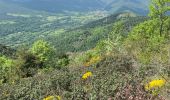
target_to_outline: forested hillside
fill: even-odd
[[[79,27],[91,21],[101,18],[106,15],[97,15],[97,12],[90,12],[88,13],[83,14],[85,13],[61,14],[51,14],[45,13],[38,15],[40,14],[33,14],[15,13],[9,13],[1,14],[0,19],[0,42],[6,45],[14,47],[17,47],[21,45],[30,45],[30,43],[32,43],[36,40],[40,38],[55,37],[59,34],[63,33],[68,30],[73,29],[76,27]],[[28,41],[27,43],[25,42]]]
[[[94,47],[99,41],[107,37],[107,34],[113,30],[113,24],[119,21],[123,21],[125,30],[124,34],[127,34],[131,28],[141,22],[146,20],[148,18],[146,17],[138,16],[132,13],[121,13],[115,14],[90,22],[89,21],[96,15],[90,14],[92,15],[83,15],[76,17],[62,16],[64,15],[55,16],[49,16],[47,15],[44,17],[29,15],[18,15],[18,17],[13,16],[13,14],[3,15],[1,17],[2,20],[0,26],[0,40],[4,45],[8,45],[12,47],[18,47],[22,45],[28,45],[28,46],[38,39],[42,38],[48,41],[58,49],[58,51],[69,52],[87,50]],[[85,17],[87,21],[84,20],[84,22],[80,23],[82,19],[84,19]],[[62,17],[58,18],[60,16]]]
[[[48,37],[53,41],[52,43],[56,48],[59,51],[72,52],[83,51],[88,50],[94,48],[97,43],[101,40],[105,39],[108,37],[108,33],[109,33],[115,29],[114,24],[120,21],[121,23],[122,21],[123,26],[122,26],[124,30],[122,34],[125,36],[126,36],[131,29],[133,27],[141,22],[142,22],[148,19],[147,17],[142,17],[136,16],[130,13],[121,13],[117,14],[114,14],[104,18],[94,21],[84,25],[84,26],[79,27],[65,32],[66,33],[60,34],[56,37]]]
[[[167,13],[170,11],[169,0],[151,0],[149,7],[149,14],[146,16],[139,16],[136,11],[140,13],[141,9],[131,12],[121,12],[110,14],[99,11],[82,12],[56,13],[49,11],[43,10],[43,13],[39,11],[41,7],[37,6],[39,10],[35,10],[34,5],[29,3],[40,2],[39,0],[35,1],[31,0],[6,0],[8,1],[1,0],[5,3],[10,3],[14,5],[18,4],[23,7],[26,3],[27,5],[26,9],[31,9],[30,13],[16,12],[3,12],[0,16],[0,100],[170,100],[170,17]],[[120,4],[117,9],[128,9],[121,6],[125,5],[123,0],[106,0],[105,4],[113,6],[117,3]],[[131,9],[135,6],[142,6],[149,3],[146,1],[142,2],[138,0],[128,0],[126,1],[133,5]],[[44,0],[40,3],[49,2],[55,3],[54,2],[58,0]],[[88,2],[92,2],[97,1],[104,2],[104,0],[93,0]],[[78,4],[84,1],[78,0]]]

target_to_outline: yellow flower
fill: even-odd
[[[98,62],[102,59],[101,58],[100,56],[95,56],[97,57],[92,57],[89,61],[84,64],[84,66],[88,67],[89,66]]]
[[[156,88],[160,88],[165,85],[165,82],[167,82],[163,79],[159,79],[157,80],[153,80],[147,84],[145,85],[145,89],[148,90],[150,90]]]
[[[82,79],[86,79],[91,76],[92,76],[92,73],[90,72],[86,72],[82,77]]]
[[[49,96],[43,99],[44,100],[61,100],[61,97],[59,96]]]

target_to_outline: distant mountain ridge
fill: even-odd
[[[105,10],[110,11],[113,13],[122,12],[131,12],[142,15],[146,15],[148,12],[148,10],[149,0],[109,0],[113,2],[107,3],[109,4],[105,6]],[[106,0],[102,0],[104,1]]]
[[[145,15],[149,12],[148,11],[149,0],[0,0],[8,3],[12,3],[25,8],[34,10],[50,12],[56,13],[57,12],[74,11],[78,12],[79,11],[86,11],[101,10],[105,10],[112,13],[125,12],[132,12],[137,13],[141,15]]]

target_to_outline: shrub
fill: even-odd
[[[70,62],[70,60],[69,55],[65,54],[63,54],[59,56],[57,60],[58,60],[57,63],[58,68],[64,67],[68,65]]]
[[[0,56],[0,85],[3,83],[10,82],[11,80],[11,83],[14,78],[15,75],[16,77],[15,72],[15,71],[13,67],[14,67],[13,64],[14,64],[13,60],[8,58],[4,56]]]
[[[35,42],[30,49],[30,51],[33,55],[37,56],[40,61],[43,62],[43,67],[48,66],[53,66],[54,64],[53,60],[55,57],[55,51],[54,47],[53,47],[47,42],[43,40],[39,40]]]
[[[17,60],[15,62],[15,66],[18,70],[18,75],[19,73],[20,77],[31,77],[35,75],[37,73],[38,69],[42,68],[43,64],[43,62],[39,60],[39,58],[37,56],[26,50],[19,50],[17,53]]]
[[[141,83],[136,81],[135,83],[133,82],[131,82],[127,84],[123,87],[118,90],[115,97],[115,100],[164,100],[166,99],[161,96],[153,96],[144,90],[143,86],[144,88],[144,86],[140,84]]]
[[[70,87],[71,89],[71,84],[74,79],[74,78],[71,73],[62,71],[61,70],[59,71],[55,70],[55,71],[48,73],[40,75],[38,75],[34,77],[30,78],[26,78],[19,81],[17,81],[13,84],[12,85],[8,84],[3,84],[0,88],[0,99],[3,100],[37,100],[42,100],[42,99],[47,97],[51,95],[59,95],[62,97],[63,94],[64,96],[64,93],[71,92]]]

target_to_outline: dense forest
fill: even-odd
[[[169,17],[170,8],[169,4],[170,0],[150,0],[152,1],[149,6],[149,14],[146,16],[140,16],[132,12],[122,12],[111,14],[112,15],[104,14],[98,15],[98,12],[82,13],[73,13],[70,15],[63,14],[43,13],[43,16],[35,14],[3,13],[0,16],[0,100],[170,100],[170,15]]]

